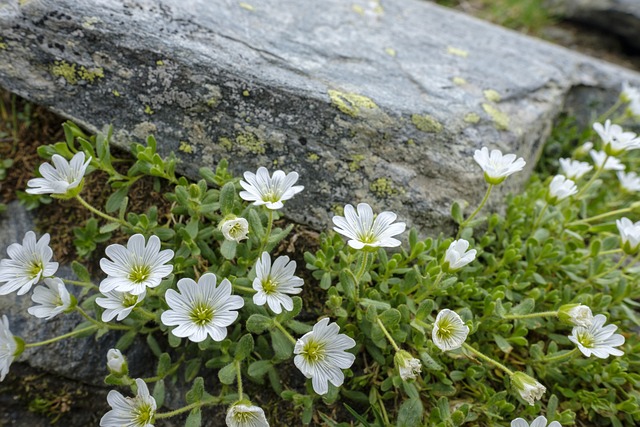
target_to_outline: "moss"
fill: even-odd
[[[507,130],[509,127],[509,117],[503,112],[491,104],[483,103],[482,106],[484,110],[492,119],[496,128],[499,130]]]
[[[437,121],[436,119],[429,115],[424,115],[412,114],[411,119],[412,123],[421,131],[431,133],[439,133],[443,128],[442,124]]]
[[[453,81],[454,84],[459,85],[463,85],[467,83],[467,82],[464,78],[460,77],[453,77],[452,81]]]
[[[415,139],[408,139],[407,142],[408,145],[413,146],[416,144],[414,140]]]
[[[388,47],[383,50],[390,56],[395,57],[397,54],[396,50],[392,48]]]
[[[156,65],[159,66],[164,66],[165,64],[163,60],[158,60],[157,62],[156,60]]]
[[[471,112],[473,113],[469,113],[464,116],[464,121],[468,123],[475,124],[476,124],[480,121],[480,117],[478,114]]]
[[[450,46],[447,47],[447,52],[453,55],[459,56],[465,58],[468,56],[468,52],[465,50],[457,48]]]
[[[120,92],[114,89],[113,91],[112,89],[112,93],[115,97],[119,97],[122,95],[119,93]]]
[[[231,151],[233,145],[232,141],[228,138],[224,137],[220,137],[218,140],[218,144],[223,148],[228,151]]]
[[[255,10],[254,6],[251,5],[247,3],[241,2],[240,1],[239,6],[242,8],[249,11],[253,11]]]
[[[351,161],[349,164],[349,171],[354,172],[361,168],[361,162],[366,159],[364,155],[352,155],[351,157]]]
[[[331,209],[334,214],[340,216],[344,216],[344,206],[339,204],[334,204]]]
[[[254,134],[250,132],[246,132],[236,136],[236,143],[241,147],[245,149],[249,152],[255,154],[263,154],[266,152],[265,147],[265,143],[261,140]]]
[[[248,97],[250,96],[250,92],[247,90],[243,90],[242,94],[244,97]]]
[[[145,105],[144,113],[149,115],[153,115],[155,113],[149,105]]]
[[[77,74],[78,74],[79,78],[88,82],[93,83],[97,79],[104,77],[104,70],[101,68],[94,68],[88,69],[83,66],[81,66]]]
[[[70,64],[65,61],[55,61],[51,68],[52,75],[64,78],[66,82],[72,85],[77,84],[79,80],[84,80],[90,83],[94,83],[95,80],[104,77],[104,71],[102,68],[96,67],[88,69],[82,65],[78,70],[76,64]]]
[[[488,101],[493,102],[499,102],[501,99],[501,95],[496,91],[492,89],[488,89],[483,91],[484,96]]]
[[[184,141],[180,141],[180,145],[179,150],[189,154],[193,153],[193,146],[188,143]]]
[[[342,112],[354,118],[359,116],[361,109],[369,109],[371,110],[379,108],[370,98],[354,93],[344,93],[334,90],[329,90],[328,93],[330,97],[332,104]]]
[[[377,197],[381,198],[385,198],[401,194],[405,192],[403,188],[397,188],[390,179],[386,178],[377,178],[374,182],[370,184],[370,189]]]
[[[319,156],[315,153],[310,153],[307,155],[307,159],[311,162],[317,162],[319,160]]]

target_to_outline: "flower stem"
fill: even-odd
[[[209,405],[215,405],[220,403],[221,399],[220,397],[211,397],[211,398],[197,402],[191,404],[181,408],[169,412],[163,413],[156,413],[154,417],[156,419],[160,419],[169,418],[178,415],[182,413],[191,411],[193,409]]]
[[[499,362],[487,356],[478,350],[477,350],[467,343],[463,343],[463,347],[471,353],[472,353],[479,358],[501,369],[510,376],[514,374],[514,372]]]
[[[242,400],[243,398],[243,388],[241,370],[241,366],[240,361],[236,360],[234,363],[236,368],[237,378],[238,400]]]
[[[362,264],[357,272],[355,277],[356,279],[356,284],[359,284],[360,281],[366,271],[366,269],[368,262],[369,252],[367,251],[363,251],[362,254]]]
[[[129,226],[127,222],[115,217],[109,215],[100,211],[92,206],[87,202],[79,195],[75,195],[76,199],[86,208],[93,213],[111,222],[115,222],[125,226]]]
[[[391,344],[396,352],[401,350],[397,344],[386,328],[382,322],[377,316],[376,320],[378,324],[382,330],[384,334]]]
[[[576,225],[582,223],[595,221],[606,218],[612,216],[628,212],[632,210],[631,206],[626,208],[624,208],[608,212],[602,214],[587,218],[570,222],[566,225],[569,226]]]
[[[460,224],[458,233],[457,237],[459,237],[461,231],[480,211],[483,208],[487,201],[490,195],[491,191],[494,186],[493,184],[489,184],[485,194],[482,200],[476,210],[472,212],[472,214],[465,220]]]
[[[569,352],[560,354],[555,356],[542,358],[539,362],[544,362],[542,363],[551,362],[557,362],[572,357],[577,353],[578,349],[577,346],[570,351]]]
[[[598,168],[593,175],[585,185],[581,188],[579,192],[575,195],[574,200],[576,200],[580,199],[581,195],[590,187],[604,170],[604,168],[610,156],[608,155],[607,155],[604,160],[601,167]]]
[[[618,269],[624,262],[627,258],[628,256],[629,255],[625,254],[620,259],[614,266],[597,275],[589,277],[585,283],[589,283],[610,273]]]
[[[51,339],[33,343],[26,343],[25,348],[37,347],[50,344],[61,340],[75,336],[98,328],[98,325],[92,325],[81,329],[70,332],[66,334],[51,338]]]
[[[558,315],[558,311],[545,311],[547,312],[542,312],[525,314],[519,315],[515,314],[511,314],[505,315],[504,314],[503,319],[524,319],[544,317],[554,317]]]
[[[156,315],[140,306],[136,306],[134,309],[134,311],[149,319],[150,320],[156,320]]]
[[[91,282],[79,281],[72,280],[66,279],[62,279],[64,282],[70,284],[78,286],[87,287],[95,289],[99,289],[99,287]]]
[[[105,327],[109,329],[120,330],[129,330],[132,328],[127,326],[122,325],[113,325],[106,323],[101,322],[93,318],[86,313],[80,306],[75,306],[76,310],[87,320],[95,325],[100,328],[104,328]]]
[[[145,383],[149,383],[156,382],[163,379],[168,376],[173,374],[181,365],[185,358],[185,357],[184,353],[180,358],[174,365],[170,367],[164,375],[160,376],[159,375],[152,377],[142,379]]]
[[[605,112],[599,116],[596,122],[603,122],[613,114],[623,103],[622,99],[619,97],[615,103]]]
[[[538,227],[549,205],[548,201],[547,203],[546,201],[545,204],[541,210],[536,220],[532,229],[532,230],[536,230]]]
[[[258,257],[260,257],[262,253],[267,247],[273,224],[273,210],[267,208],[268,212],[268,216],[267,229],[265,233],[264,239],[261,243],[260,249],[259,249],[258,253]]]
[[[278,321],[274,319],[273,321],[275,326],[282,332],[283,332],[286,337],[295,345],[297,342],[297,340],[281,325]]]
[[[234,284],[233,283],[233,288],[238,290],[241,291],[251,293],[257,293],[255,292],[257,291],[252,288],[242,286]]]

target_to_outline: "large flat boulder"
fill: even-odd
[[[327,0],[320,2],[288,0],[237,1],[203,0],[4,0],[0,5],[0,85],[94,130],[113,123],[118,146],[124,146],[153,132],[158,138],[161,153],[177,152],[184,172],[195,176],[198,166],[214,166],[222,158],[229,158],[234,171],[256,170],[259,165],[299,172],[306,190],[288,203],[286,212],[289,218],[327,229],[333,210],[347,203],[367,201],[377,210],[392,210],[425,233],[443,229],[452,200],[463,198],[477,204],[485,189],[480,171],[472,159],[473,151],[485,145],[520,154],[528,160],[527,171],[512,177],[499,190],[515,190],[527,179],[552,124],[576,89],[594,105],[606,103],[602,94],[616,95],[622,81],[640,84],[639,75],[494,26],[423,1]]]

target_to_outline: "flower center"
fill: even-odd
[[[38,277],[42,272],[44,268],[44,263],[40,259],[31,261],[27,267],[27,273],[28,277],[32,279]]]
[[[205,303],[201,302],[197,302],[190,311],[189,316],[192,322],[199,326],[203,326],[209,323],[213,320],[214,310],[212,307]]]
[[[150,423],[154,413],[153,409],[151,405],[145,402],[141,402],[133,412],[134,416],[134,421],[136,426],[145,426]]]
[[[256,418],[255,414],[251,412],[247,411],[248,412],[242,412],[239,411],[235,412],[234,417],[235,421],[241,424],[242,423],[246,423],[254,421]]]
[[[128,277],[132,282],[137,283],[141,283],[148,279],[151,274],[151,270],[150,266],[146,265],[134,265],[131,269]]]
[[[280,196],[276,190],[270,188],[269,190],[262,195],[263,201],[268,202],[275,203],[279,201],[280,200]]]
[[[264,293],[268,295],[270,295],[276,293],[278,288],[278,283],[270,279],[272,278],[268,278],[268,279],[262,282],[262,288]]]
[[[138,296],[127,293],[125,293],[124,295],[123,293],[122,305],[126,308],[128,308],[136,305],[138,301]]]
[[[309,341],[304,345],[302,352],[301,352],[309,362],[313,363],[324,360],[326,353],[325,348],[325,344],[320,342],[314,341]]]
[[[369,244],[374,243],[376,239],[374,233],[371,231],[364,233],[360,233],[358,236],[358,240],[363,243],[365,244]]]
[[[454,324],[443,319],[438,325],[438,329],[436,333],[439,338],[443,340],[447,340],[451,339],[454,335],[456,329]]]
[[[581,332],[577,334],[577,339],[580,344],[587,348],[593,348],[595,343],[595,339],[594,339],[593,335],[588,332],[584,331],[586,332]]]
[[[243,231],[242,226],[240,223],[235,223],[229,230],[229,235],[235,238],[241,235]]]

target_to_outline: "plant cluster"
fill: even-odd
[[[227,426],[269,426],[268,415],[246,394],[246,382],[266,384],[300,410],[301,423],[309,424],[315,416],[328,426],[421,426],[498,425],[552,427],[588,420],[598,425],[635,425],[640,419],[638,314],[640,241],[640,203],[633,200],[640,189],[640,177],[625,169],[638,163],[632,152],[640,147],[640,137],[617,124],[640,117],[640,93],[627,86],[620,100],[584,137],[597,136],[596,144],[585,141],[567,158],[558,159],[562,172],[552,177],[535,176],[523,193],[508,197],[505,214],[480,215],[494,188],[525,167],[525,159],[484,147],[473,155],[488,185],[481,203],[466,216],[461,203],[454,203],[450,212],[458,227],[456,237],[420,238],[418,230],[409,230],[407,245],[402,242],[406,227],[393,212],[375,213],[367,203],[345,206],[342,215],[333,216],[334,231],[321,236],[319,250],[304,257],[315,283],[298,277],[296,262],[274,251],[294,226],[276,227],[284,203],[303,190],[296,172],[270,171],[263,167],[234,179],[222,160],[215,171],[202,167],[198,183],[176,175],[176,157],[160,157],[153,136],[131,148],[135,161],[126,172],[115,169],[108,129],[91,138],[71,123],[64,124],[66,141],[39,148],[41,156],[53,162],[40,165],[38,177],[28,181],[27,193],[76,200],[96,216],[77,244],[82,254],[95,250],[92,240],[108,241],[115,232],[127,235],[126,244],[109,244],[99,265],[104,275],[97,284],[79,261],[72,265],[78,281],[58,277],[48,234],[26,233],[22,242],[10,245],[0,265],[0,294],[32,295],[31,316],[46,319],[76,311],[86,320],[71,332],[36,343],[13,335],[6,315],[0,319],[0,381],[24,350],[73,337],[100,337],[114,329],[122,335],[107,355],[107,384],[130,390],[130,394],[112,390],[107,397],[112,410],[102,417],[101,426],[151,426],[165,418],[187,413],[186,427],[201,426],[203,406],[225,405]],[[170,185],[171,212],[162,217],[154,206],[143,213],[128,211],[129,188],[145,175]],[[131,378],[125,352],[141,335],[158,360],[155,377]],[[96,171],[107,173],[112,192],[104,207],[94,207],[81,196],[86,175]],[[311,323],[296,320],[304,305],[300,293],[310,285],[326,291],[323,313]],[[189,385],[184,407],[162,410],[167,387],[173,387],[180,373]],[[307,387],[284,389],[279,377],[291,358]],[[320,411],[321,404],[341,403],[352,422]]]

